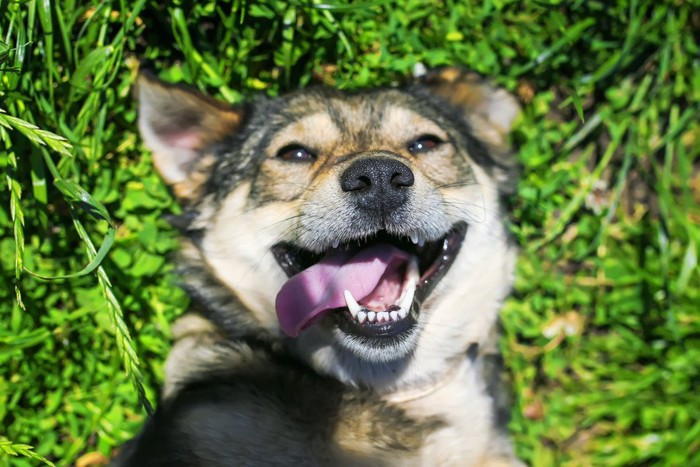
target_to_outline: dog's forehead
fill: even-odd
[[[357,93],[327,92],[317,92],[295,95],[290,99],[281,116],[280,129],[269,143],[272,150],[290,142],[302,143],[319,149],[332,143],[359,150],[383,143],[392,143],[401,144],[422,134],[429,133],[442,137],[446,137],[444,129],[429,117],[429,113],[414,101],[411,96],[397,90],[377,90],[370,92]]]

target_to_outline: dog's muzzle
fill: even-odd
[[[369,346],[371,341],[384,348],[394,342],[402,342],[415,332],[421,304],[451,266],[465,237],[466,223],[457,223],[441,232],[427,236],[422,224],[414,220],[429,217],[430,213],[416,213],[416,176],[409,166],[410,162],[399,155],[388,151],[373,151],[354,155],[340,161],[339,175],[334,189],[341,188],[341,193],[334,192],[333,202],[341,205],[336,223],[329,221],[325,225],[330,242],[320,251],[307,250],[297,244],[285,242],[277,243],[272,250],[278,262],[289,278],[277,294],[275,307],[282,330],[291,337],[297,337],[302,330],[331,315],[337,332],[363,340]]]

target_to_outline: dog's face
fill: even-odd
[[[194,239],[185,250],[184,279],[190,292],[219,316],[219,321],[231,333],[256,331],[283,338],[295,352],[319,370],[353,383],[387,387],[424,378],[460,357],[469,345],[482,342],[493,326],[500,303],[510,286],[513,252],[507,241],[500,198],[513,184],[513,161],[509,159],[505,139],[518,107],[513,98],[474,75],[450,68],[429,74],[422,83],[402,89],[380,89],[348,94],[320,87],[233,110],[197,94],[144,77],[139,82],[140,128],[158,169],[186,206],[187,229]]]

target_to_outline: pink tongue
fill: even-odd
[[[276,298],[276,309],[279,322],[284,332],[290,336],[295,337],[316,318],[328,310],[346,306],[343,293],[348,289],[358,301],[368,296],[377,286],[382,277],[392,263],[403,263],[408,261],[409,254],[389,244],[379,244],[353,255],[346,252],[339,252],[329,256],[289,279],[283,286]]]

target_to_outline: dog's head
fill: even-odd
[[[184,281],[191,294],[231,333],[261,333],[281,339],[317,369],[353,383],[386,387],[427,378],[461,356],[469,345],[483,341],[494,324],[500,303],[510,287],[513,255],[504,225],[501,198],[515,183],[515,162],[510,156],[505,139],[519,108],[513,97],[474,74],[448,68],[429,73],[418,82],[404,88],[345,93],[317,87],[234,109],[189,90],[162,83],[145,74],[139,80],[140,130],[154,157],[155,165],[185,206],[185,228],[192,240],[185,249]]]

